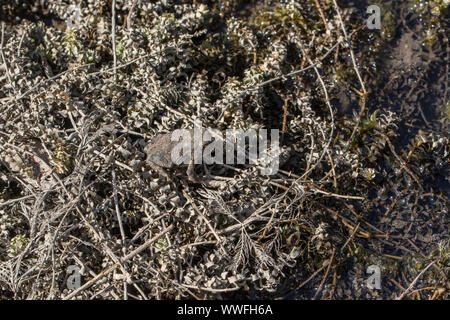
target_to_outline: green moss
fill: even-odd
[[[413,10],[420,14],[430,13],[436,16],[439,16],[444,15],[448,13],[448,9],[449,1],[447,0],[434,0],[430,1],[418,0],[410,0],[411,8],[412,6]]]
[[[388,42],[395,38],[396,32],[396,17],[392,10],[386,10],[386,11],[383,15],[382,13],[381,26],[381,35],[382,39]]]
[[[339,64],[336,70],[334,75],[334,79],[339,83],[344,83],[355,77],[356,75],[353,68],[347,65]]]
[[[279,5],[272,9],[266,9],[259,12],[253,19],[251,25],[259,31],[263,32],[263,34],[274,39],[278,39],[287,34],[293,27],[302,30],[306,30],[307,26],[307,23],[301,13],[298,5],[293,3],[285,5],[283,4]]]
[[[436,0],[432,1],[414,0],[410,0],[411,8],[412,6],[413,11],[419,15],[423,21],[424,31],[422,31],[421,35],[424,44],[426,44],[431,49],[438,40],[438,33],[446,33],[445,24],[440,22],[448,16],[449,10],[449,0]]]

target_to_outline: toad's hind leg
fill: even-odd
[[[197,176],[194,169],[195,165],[194,164],[194,160],[192,159],[189,163],[187,170],[187,174],[189,181],[196,183],[200,183],[200,181]]]
[[[203,185],[209,186],[209,182],[202,178],[198,177],[194,170],[195,166],[194,164],[194,160],[192,159],[189,164],[187,170],[187,174],[188,180],[194,183],[201,184],[205,184]]]

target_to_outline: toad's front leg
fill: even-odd
[[[151,161],[148,162],[148,163],[151,168],[157,172],[158,172],[158,174],[162,175],[170,182],[172,182],[172,180],[167,172],[162,167]]]

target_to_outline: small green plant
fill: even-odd
[[[163,251],[168,247],[168,243],[166,239],[166,238],[161,237],[163,238],[161,238],[157,241],[156,242],[154,246],[157,249],[161,251]]]
[[[126,49],[121,40],[117,45],[116,48],[116,53],[120,60],[121,59],[122,59],[124,55],[125,49]]]
[[[74,166],[74,151],[60,143],[58,143],[55,156],[53,157],[52,161],[55,172],[59,174],[64,176],[67,175],[73,170]]]
[[[77,38],[75,31],[72,29],[68,29],[63,39],[64,47],[67,53],[73,57],[75,57],[78,55],[79,51],[82,47]]]
[[[19,234],[12,238],[10,242],[7,250],[8,256],[13,257],[14,257],[18,255],[24,250],[27,245],[29,241],[29,240],[26,236]]]
[[[362,121],[361,128],[361,133],[365,133],[371,130],[377,126],[378,124],[377,120],[377,116],[378,110],[375,110],[371,115],[367,117]]]

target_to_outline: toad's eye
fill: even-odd
[[[151,161],[156,162],[160,162],[162,159],[160,155],[151,155],[150,158]]]

